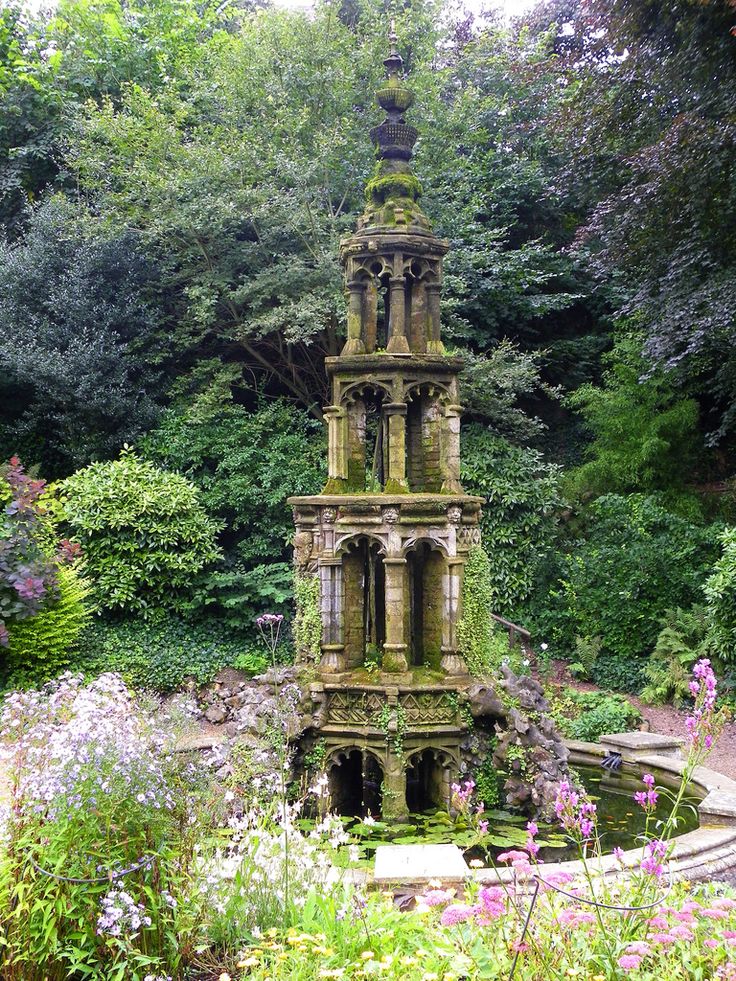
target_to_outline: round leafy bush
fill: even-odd
[[[252,411],[232,403],[196,404],[183,412],[172,410],[165,413],[160,427],[142,442],[143,453],[161,465],[184,475],[200,488],[203,502],[208,512],[227,527],[222,541],[227,551],[248,567],[284,558],[293,535],[291,516],[285,502],[288,495],[318,493],[324,483],[326,454],[322,424],[286,401],[273,401]]]
[[[132,611],[144,616],[163,608],[180,607],[197,573],[221,555],[215,540],[219,527],[205,512],[198,489],[181,475],[165,471],[126,448],[116,461],[95,463],[77,472],[59,484],[59,515],[73,537],[82,544],[93,591],[100,608]]]

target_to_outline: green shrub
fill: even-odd
[[[3,674],[5,678],[4,687],[21,687],[38,684],[57,675],[72,662],[83,631],[93,614],[87,602],[90,587],[73,566],[59,566],[56,572],[58,599],[33,616],[11,624],[9,628],[9,642]]]
[[[727,664],[733,665],[736,660],[736,527],[727,527],[722,533],[720,539],[722,552],[704,586],[707,605],[707,612],[709,627],[709,641],[719,658]]]
[[[628,673],[628,662],[651,651],[656,641],[660,621],[666,610],[679,607],[687,608],[702,597],[702,587],[715,556],[719,526],[697,524],[668,511],[656,497],[637,495],[622,496],[606,495],[596,500],[581,515],[580,538],[569,543],[559,561],[558,576],[549,593],[548,605],[534,624],[536,636],[543,637],[563,656],[573,649],[575,636],[602,638],[603,650],[598,662],[607,653],[622,660]],[[595,679],[605,667],[596,665],[592,673]]]
[[[293,532],[291,516],[285,502],[288,495],[318,493],[325,481],[326,452],[323,425],[305,412],[284,401],[267,402],[252,412],[240,405],[203,399],[182,412],[171,410],[164,414],[161,426],[141,443],[142,451],[161,465],[184,475],[200,488],[204,505],[226,528],[223,540],[224,549],[247,568],[260,562],[286,559]]]
[[[647,682],[640,695],[646,701],[654,703],[670,702],[679,707],[690,698],[689,685],[692,675],[692,668],[695,662],[708,654],[708,615],[705,607],[694,607],[689,610],[678,609],[668,611],[661,622],[661,629],[653,651],[646,664],[645,673]]]
[[[623,696],[598,692],[580,692],[570,689],[551,688],[546,692],[550,705],[551,714],[561,732],[569,738],[592,742],[597,741],[601,735],[626,731],[637,728],[641,720],[640,712]]]
[[[587,448],[588,461],[567,476],[565,487],[571,496],[579,497],[587,494],[645,492],[661,492],[667,495],[668,505],[679,511],[692,509],[695,497],[684,489],[698,458],[701,441],[698,429],[699,406],[693,398],[685,398],[669,373],[663,371],[651,372],[642,380],[652,366],[642,355],[643,336],[635,331],[617,336],[612,351],[602,357],[607,366],[602,387],[584,383],[568,399],[570,406],[581,414],[594,436]]]
[[[289,618],[292,614],[291,602],[294,594],[293,569],[290,563],[274,562],[249,568],[240,562],[232,564],[226,558],[221,565],[204,570],[196,576],[187,594],[181,598],[179,609],[182,614],[196,621],[203,617],[213,617],[237,632],[253,633],[255,618],[265,610],[281,613]]]
[[[596,660],[591,673],[591,680],[599,687],[607,690],[624,692],[636,694],[640,692],[646,680],[647,657],[622,658],[614,654],[602,652]]]
[[[461,614],[457,627],[457,636],[460,651],[473,675],[482,676],[496,670],[504,657],[509,654],[508,639],[506,634],[496,627],[491,614],[493,610],[493,592],[490,580],[490,560],[481,545],[475,545],[470,548],[464,571]]]
[[[215,539],[219,527],[204,511],[198,490],[182,476],[163,470],[126,448],[117,461],[96,463],[77,472],[59,484],[59,517],[82,545],[95,598],[101,608],[131,611],[146,616],[159,609],[179,607],[196,574],[220,555]]]
[[[490,595],[493,612],[510,615],[530,597],[539,568],[544,565],[553,545],[558,512],[561,502],[559,487],[561,468],[545,462],[540,451],[514,445],[478,425],[470,425],[463,430],[461,477],[466,491],[486,498],[482,516],[483,540],[493,543],[493,562],[489,571]]]
[[[232,666],[258,673],[266,667],[265,658],[252,641],[237,636],[217,622],[204,622],[196,625],[173,617],[160,623],[133,619],[117,623],[97,622],[84,632],[79,654],[73,666],[92,677],[108,671],[118,672],[128,684],[164,692],[177,690],[191,677],[199,684],[209,683],[221,668]]]

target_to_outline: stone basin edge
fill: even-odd
[[[699,797],[700,827],[676,838],[668,869],[673,879],[685,879],[693,882],[714,879],[736,866],[736,781],[712,769],[702,766],[695,769],[691,785],[693,796]],[[658,783],[676,782],[685,767],[684,758],[673,755],[639,752],[633,760],[623,759],[643,772],[651,772]],[[615,736],[607,736],[605,744],[571,740],[562,740],[570,753],[569,763],[581,765],[600,762],[615,744]],[[619,876],[638,866],[643,855],[639,847],[625,851],[620,859],[605,855],[597,866],[606,879]],[[469,869],[469,877],[483,884],[510,883],[514,878],[514,870],[507,868]],[[562,872],[577,876],[583,873],[583,861],[574,860],[557,863],[544,863],[544,874]]]

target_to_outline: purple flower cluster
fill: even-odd
[[[712,747],[718,731],[718,717],[715,709],[717,696],[717,681],[709,659],[701,659],[694,665],[693,678],[689,685],[690,691],[696,701],[692,714],[687,718],[685,723],[691,750],[701,753],[707,753]]]
[[[156,728],[138,711],[130,693],[118,675],[106,674],[86,686],[81,676],[65,674],[39,691],[11,692],[0,706],[0,760],[5,760],[16,775],[17,784],[16,801],[19,809],[53,818],[77,810],[108,810],[118,802],[128,808],[136,806],[160,811],[174,808],[174,802],[162,760],[173,736]]]
[[[660,877],[664,871],[664,867],[661,861],[667,856],[668,846],[667,842],[660,840],[654,840],[647,842],[644,848],[644,857],[640,865],[642,872],[656,877]]]
[[[452,802],[455,807],[461,810],[466,808],[473,794],[476,785],[474,781],[469,779],[463,782],[463,784],[454,783],[451,785],[452,797]]]
[[[654,789],[655,780],[651,774],[644,774],[642,779],[647,788],[647,791],[639,791],[634,794],[634,799],[648,814],[652,814],[656,808],[658,800],[658,794]]]
[[[138,903],[125,891],[112,889],[100,900],[101,912],[97,921],[97,934],[115,937],[133,937],[140,931],[141,927],[148,927],[152,923],[150,916],[146,915],[144,907]]]
[[[564,829],[577,838],[587,840],[591,838],[595,830],[596,805],[577,792],[566,779],[560,782],[554,807],[557,818]]]

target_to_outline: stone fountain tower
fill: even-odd
[[[295,559],[299,576],[317,578],[321,620],[321,644],[312,696],[326,753],[333,807],[346,813],[377,812],[396,818],[425,806],[446,802],[460,766],[460,745],[468,730],[462,699],[471,681],[458,647],[457,624],[460,616],[464,567],[469,547],[480,542],[480,498],[465,495],[460,483],[460,416],[458,377],[463,362],[444,353],[439,315],[443,259],[449,244],[435,235],[420,206],[421,186],[411,169],[412,150],[419,133],[404,118],[414,96],[401,80],[402,63],[392,26],[386,80],[376,95],[387,118],[369,134],[376,148],[377,167],[366,189],[367,204],[355,233],[341,242],[348,308],[347,340],[340,356],[325,359],[332,395],[324,411],[329,433],[329,480],[321,495],[290,498],[296,524]]]

